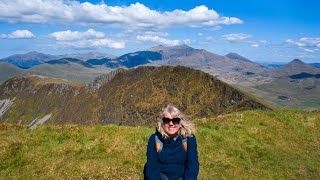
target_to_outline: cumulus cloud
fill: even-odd
[[[51,33],[49,36],[53,38],[57,41],[57,44],[63,47],[80,48],[101,48],[105,47],[118,49],[121,48],[125,48],[125,42],[121,41],[116,41],[106,38],[104,33],[102,32],[98,32],[92,29],[90,29],[84,32],[74,31],[69,30]]]
[[[172,11],[164,11],[164,12],[153,10],[138,2],[129,6],[108,6],[106,3],[94,4],[87,2],[80,3],[79,1],[63,0],[12,0],[8,1],[0,0],[0,20],[12,23],[22,22],[33,23],[56,23],[81,24],[85,25],[90,24],[97,24],[109,27],[128,28],[134,29],[141,28],[148,28],[152,29],[165,28],[175,26],[204,27],[216,27],[220,25],[242,24],[244,22],[240,19],[235,17],[228,17],[222,16],[212,9],[209,9],[204,5],[196,7],[187,11],[177,9]]]
[[[35,38],[35,35],[31,32],[28,30],[17,30],[15,31],[14,31],[9,34],[1,34],[0,38],[1,36],[1,38],[16,39],[26,39]]]
[[[286,40],[287,43],[295,45],[301,47],[318,47],[319,49],[320,45],[320,38],[314,38],[304,37],[302,38],[301,38],[297,40],[290,39]]]
[[[101,32],[96,32],[95,30],[91,29],[90,29],[85,32],[73,31],[68,30],[66,31],[55,32],[49,35],[59,41],[72,41],[76,40],[91,39],[95,39],[104,38],[105,36],[105,34]]]
[[[248,44],[252,47],[256,48],[260,47],[260,44],[257,42],[252,40],[252,35],[245,34],[241,33],[236,33],[238,34],[230,34],[222,35],[222,38],[227,41],[229,42],[236,43]],[[261,44],[265,43],[267,42],[263,40],[261,41],[260,42]]]
[[[251,35],[243,34],[244,33],[240,33],[238,34],[229,34],[221,36],[226,40],[229,41],[241,41],[251,38]]]
[[[145,35],[141,36],[139,35],[135,37],[137,38],[137,40],[145,42],[151,42],[164,45],[173,46],[177,45],[181,43],[180,40],[171,40],[159,37],[160,36]]]
[[[86,40],[79,40],[74,42],[68,41],[61,41],[57,42],[57,44],[63,47],[68,47],[77,49],[90,48],[101,48],[105,47],[117,49],[125,48],[125,42],[119,42],[108,39],[90,39]]]
[[[296,40],[290,39],[286,40],[287,43],[293,45],[298,46],[298,47],[306,52],[312,53],[320,51],[320,38],[313,38],[307,37],[303,37],[301,38]]]

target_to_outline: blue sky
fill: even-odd
[[[224,55],[230,52],[234,52],[246,57],[250,60],[264,62],[288,62],[296,58],[300,59],[306,62],[320,62],[320,16],[317,11],[320,6],[320,1],[314,0],[200,0],[143,0],[137,1],[129,0],[125,1],[119,0],[82,0],[78,1],[72,0],[0,0],[0,58],[15,54],[24,53],[34,51],[51,54],[81,53],[94,51],[116,55],[143,50],[153,46],[160,45],[169,46],[185,44],[195,48],[207,50],[220,55]]]

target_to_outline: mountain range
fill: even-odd
[[[0,58],[0,62],[7,62],[15,65],[20,68],[25,69],[26,69],[42,64],[46,63],[53,60],[57,60],[66,58],[73,59],[77,59],[83,61],[85,61],[91,59],[113,58],[115,58],[115,56],[107,54],[95,52],[92,52],[80,54],[73,54],[57,55],[53,55],[45,54],[34,51],[23,54],[18,54],[14,55],[1,59]]]
[[[185,45],[170,47],[158,46],[147,49],[144,51],[139,51],[122,55],[118,57],[106,54],[97,53],[73,54],[53,56],[34,52],[23,55],[16,55],[0,60],[17,64],[29,61],[28,68],[20,71],[15,70],[2,78],[2,82],[11,77],[17,74],[34,74],[70,80],[80,83],[87,84],[93,81],[96,77],[120,68],[132,68],[142,66],[176,66],[180,65],[205,72],[244,91],[252,94],[278,107],[288,107],[308,109],[320,108],[317,102],[320,101],[316,94],[318,87],[318,74],[320,69],[315,67],[316,63],[312,66],[297,59],[279,68],[271,68],[254,62],[236,53],[230,53],[224,56],[212,53],[202,49],[195,49]],[[290,101],[279,100],[278,96],[287,96]],[[14,57],[19,57],[22,61],[13,61]],[[0,71],[4,72],[3,68],[4,66],[0,66]],[[309,95],[301,97],[300,93]],[[40,57],[35,57],[37,53]],[[301,91],[296,91],[296,89],[301,89]],[[313,105],[309,106],[310,102]],[[42,64],[39,64],[40,60]],[[299,83],[293,83],[299,81]]]

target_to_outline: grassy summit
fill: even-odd
[[[200,172],[199,179],[313,179],[317,179],[320,175],[320,112],[288,111],[281,111],[267,112],[258,110],[252,111],[237,112],[208,119],[194,119],[198,130],[196,134],[197,139],[200,165]],[[86,179],[90,178],[101,179],[142,179],[142,171],[146,159],[145,155],[148,137],[154,132],[154,128],[114,126],[114,125],[88,127],[71,125],[61,126],[44,126],[31,130],[21,126],[6,124],[0,124],[0,179]]]

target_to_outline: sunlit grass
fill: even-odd
[[[261,111],[245,111],[221,116],[211,119],[195,119],[198,129],[196,134],[198,145],[200,168],[199,179],[313,179],[317,179],[320,175],[320,131],[320,112],[286,111],[265,112]],[[66,126],[44,126],[31,130],[24,127],[7,124],[1,124],[0,129],[0,179],[87,179],[91,178],[98,179],[141,179],[144,164],[146,160],[145,152],[149,136],[154,132],[155,128],[116,126],[112,125],[91,127],[70,125]]]

